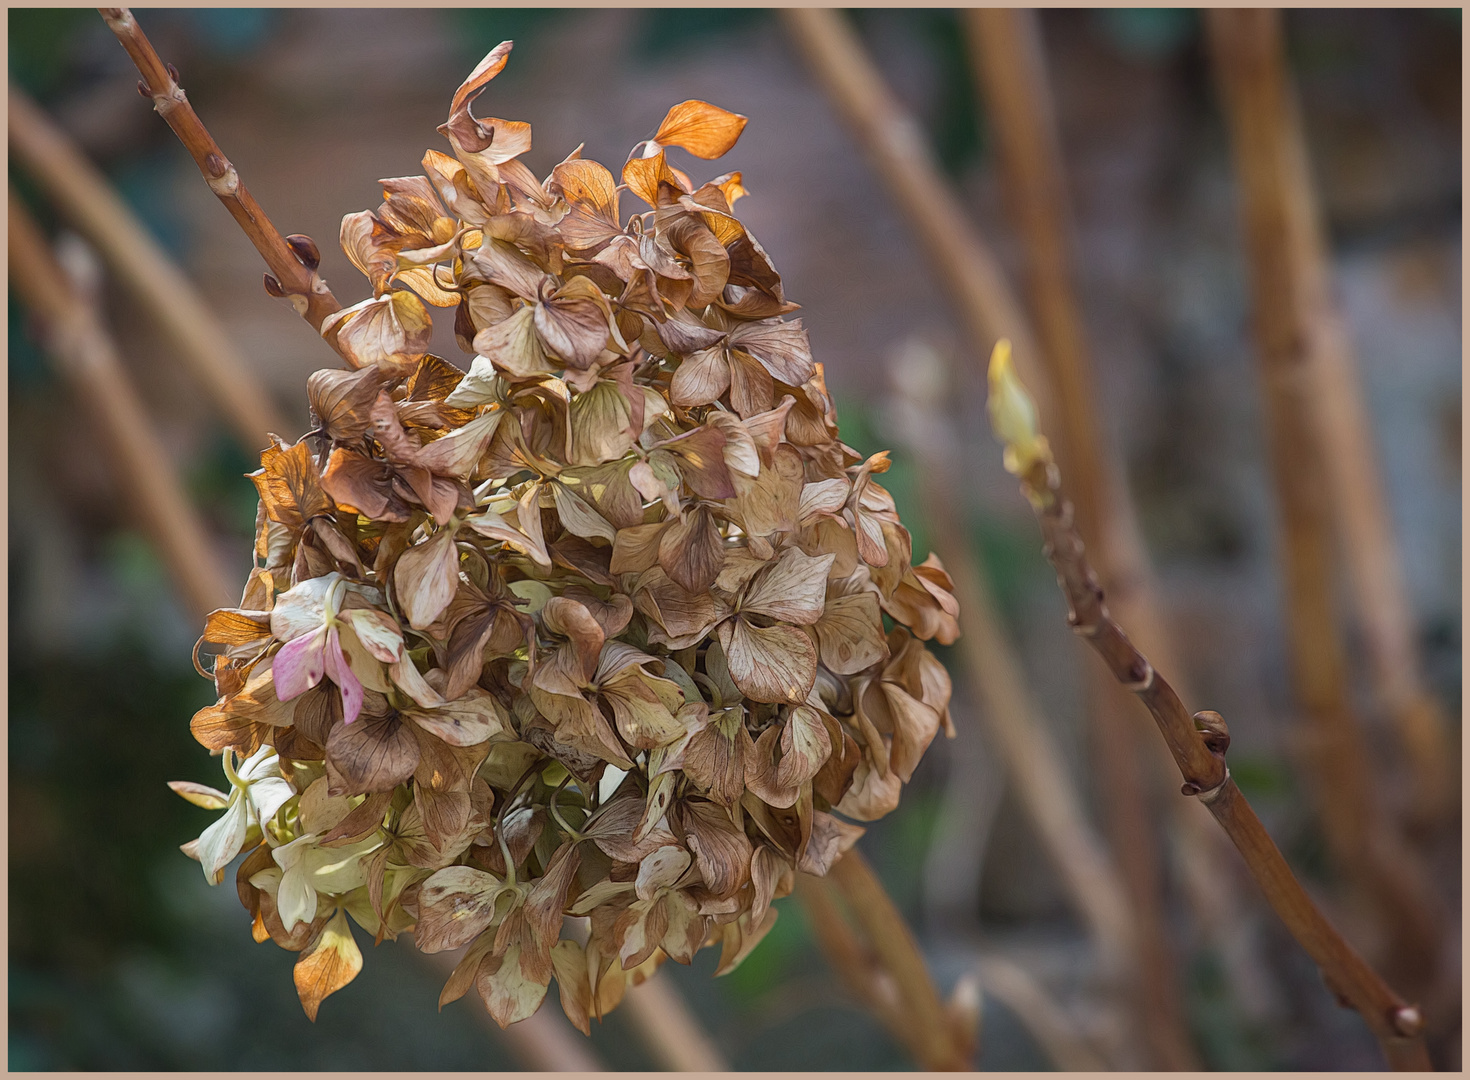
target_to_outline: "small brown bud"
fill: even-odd
[[[278,281],[274,276],[267,272],[263,275],[265,291],[274,298],[284,298],[287,294]]]
[[[321,258],[319,250],[311,238],[302,234],[292,234],[285,237],[287,243],[300,261],[311,271],[315,271],[319,267]]]
[[[228,168],[228,164],[220,154],[212,152],[207,155],[205,162],[206,168],[211,176],[215,178],[219,178],[224,176]]]
[[[1222,755],[1228,751],[1231,739],[1226,721],[1219,713],[1212,710],[1203,710],[1192,715],[1197,729],[1203,734],[1203,740],[1206,746],[1211,752]]]
[[[166,64],[166,69],[171,79],[177,84],[180,77],[178,71],[172,63]]]
[[[141,97],[151,100],[152,96],[152,91],[146,82],[140,79],[137,83],[137,89]]]

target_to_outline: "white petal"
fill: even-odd
[[[217,884],[222,880],[223,870],[239,853],[244,844],[249,823],[246,811],[246,799],[236,797],[222,816],[201,834],[197,850],[207,882]]]

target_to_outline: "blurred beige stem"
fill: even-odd
[[[730,1067],[714,1044],[702,1029],[686,1003],[673,987],[667,974],[657,974],[627,992],[621,1006],[660,1066],[665,1070],[679,1072],[728,1072]]]
[[[863,932],[883,971],[895,983],[898,998],[902,1002],[912,1046],[923,1068],[935,1071],[969,1071],[972,1067],[969,1059],[973,1050],[967,1033],[960,1032],[960,1018],[944,1003],[933,981],[911,929],[861,852],[854,847],[841,856],[830,869],[826,878],[840,895]]]
[[[855,35],[837,12],[818,9],[783,10],[788,29],[820,82],[862,146],[938,270],[935,278],[947,289],[969,335],[980,343],[1011,335],[1018,363],[1044,415],[1051,415],[1056,392],[1022,312],[996,262],[943,177],[911,118],[903,112]],[[1179,860],[1188,895],[1206,932],[1218,937],[1238,993],[1250,986],[1249,1000],[1258,1000],[1264,983],[1249,961],[1250,948],[1241,940],[1245,930],[1223,846],[1199,811],[1187,808],[1178,815],[1179,832],[1186,839]],[[1155,604],[1135,520],[1130,512],[1113,522],[1117,552],[1115,585],[1140,631],[1140,636],[1162,650],[1168,638]],[[1157,755],[1152,767],[1156,775],[1167,775],[1163,758]],[[1121,558],[1132,551],[1136,558],[1126,563]]]
[[[793,894],[801,904],[813,934],[828,963],[844,982],[852,995],[880,1021],[894,1038],[906,1046],[918,1061],[923,1062],[923,1047],[917,1043],[917,1027],[909,1022],[905,1002],[900,999],[896,983],[884,972],[848,923],[838,899],[838,890],[829,879],[798,873]]]
[[[130,56],[143,78],[139,86],[191,155],[210,189],[230,212],[265,261],[275,279],[298,313],[319,333],[324,319],[342,308],[312,264],[308,265],[272,224],[188,102],[171,65],[165,65],[127,8],[101,8],[97,9]]]
[[[1021,235],[1030,307],[1059,405],[1058,460],[1075,477],[1080,524],[1088,535],[1101,537],[1096,558],[1117,606],[1134,622],[1135,607],[1152,607],[1151,571],[1135,527],[1120,460],[1099,428],[1093,375],[1074,285],[1072,221],[1060,146],[1037,13],[1018,9],[968,9],[964,16],[970,50],[983,92],[983,110],[995,134],[1005,193]],[[1177,967],[1162,908],[1161,836],[1151,819],[1141,757],[1147,751],[1164,765],[1157,743],[1124,693],[1101,667],[1088,666],[1099,775],[1104,779],[1106,829],[1136,913],[1140,934],[1140,977],[1136,987],[1139,1023],[1157,1069],[1194,1070],[1200,1067],[1183,1015]],[[1171,814],[1191,819],[1193,832],[1220,857],[1218,836],[1195,809],[1170,798]],[[1173,787],[1164,769],[1155,767],[1153,788]],[[1157,626],[1162,620],[1152,610],[1140,621]]]
[[[978,966],[983,992],[1005,1005],[1017,1016],[1058,1070],[1074,1072],[1106,1071],[1108,1065],[1095,1049],[1077,1034],[1077,1024],[1024,967],[1002,957],[988,956],[981,959]]]
[[[837,10],[814,8],[785,8],[779,11],[793,42],[797,45],[833,106],[837,109],[913,228],[917,238],[935,268],[935,280],[947,290],[971,341],[987,344],[1003,336],[1011,339],[1017,365],[1044,411],[1050,404],[1050,381],[1039,368],[1039,351],[1018,303],[1006,283],[1000,265],[983,241],[937,164],[916,122],[901,108],[855,34]]]
[[[58,126],[12,82],[9,87],[9,143],[16,157],[67,219],[97,247],[129,294],[166,330],[179,356],[215,400],[248,451],[266,445],[268,432],[288,436],[288,423],[257,382],[249,378],[250,363],[234,346],[228,333],[183,274],[100,173]]]
[[[1307,369],[1313,381],[1314,431],[1320,444],[1334,518],[1369,661],[1376,703],[1396,725],[1413,777],[1410,807],[1420,821],[1443,826],[1447,817],[1458,818],[1460,754],[1450,734],[1444,709],[1425,687],[1400,556],[1378,466],[1377,448],[1346,323],[1333,298],[1329,256],[1311,174],[1300,110],[1295,95],[1289,93],[1284,115],[1283,184],[1307,356]]]
[[[1337,618],[1333,572],[1335,567],[1327,462],[1331,449],[1320,440],[1314,398],[1320,390],[1312,355],[1300,255],[1299,193],[1300,165],[1293,162],[1290,134],[1290,93],[1278,10],[1216,10],[1207,15],[1210,43],[1236,163],[1243,231],[1249,264],[1268,457],[1280,516],[1279,541],[1294,699],[1304,715],[1309,776],[1327,846],[1338,869],[1371,902],[1377,932],[1386,937],[1385,965],[1413,993],[1420,994],[1436,977],[1446,913],[1426,870],[1384,812],[1370,749],[1348,695],[1348,661]]]
[[[65,378],[101,430],[114,455],[113,462],[124,505],[137,516],[178,585],[185,602],[197,616],[232,603],[229,588],[205,528],[191,506],[119,358],[118,351],[94,306],[78,296],[53,254],[47,240],[12,188],[9,193],[8,246],[10,284],[42,325],[44,341]]]

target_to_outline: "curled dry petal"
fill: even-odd
[[[653,141],[666,146],[678,146],[703,159],[712,159],[720,157],[734,146],[747,122],[747,117],[724,110],[703,101],[689,99],[671,108],[656,132]]]
[[[332,341],[354,367],[376,366],[389,373],[406,371],[428,352],[432,328],[430,317],[422,301],[413,293],[400,290],[346,308],[327,317],[321,328],[322,336]]]

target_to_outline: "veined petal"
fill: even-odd
[[[738,617],[720,624],[719,636],[732,679],[744,695],[756,701],[803,703],[816,680],[817,654],[808,635],[797,627],[778,625],[767,628],[756,628],[745,619]]]

